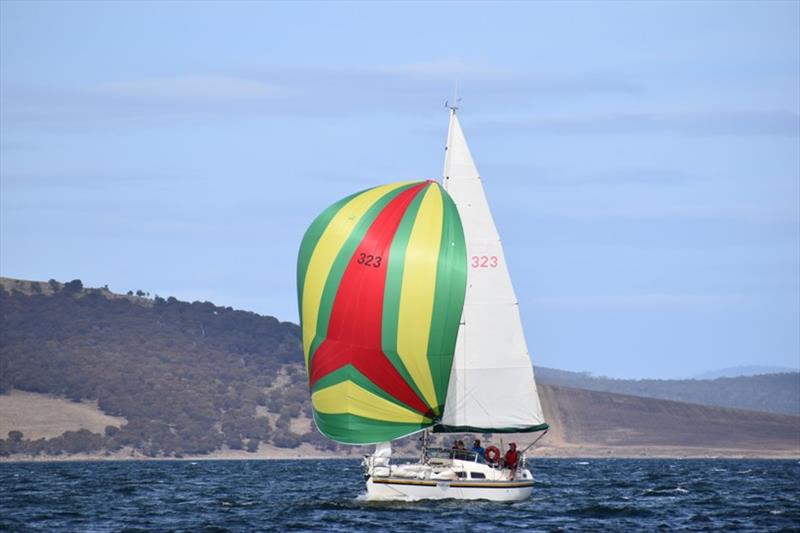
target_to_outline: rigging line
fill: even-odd
[[[466,359],[467,349],[467,338],[466,321],[464,322],[463,331],[464,337],[463,348],[461,352],[462,356],[462,381],[461,379],[462,389],[461,400],[463,403],[463,416],[464,420],[469,420],[467,413],[468,408],[466,379],[467,375],[466,368],[467,363]]]
[[[549,430],[549,428],[543,431],[533,442],[524,449],[523,449],[521,453],[525,454],[524,453],[538,442]]]

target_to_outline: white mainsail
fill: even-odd
[[[445,431],[521,432],[539,430],[546,428],[519,313],[518,303],[507,268],[502,247],[476,166],[473,161],[454,109],[451,110],[443,179],[443,185],[456,204],[462,221],[466,240],[468,267],[466,298],[454,356],[442,426]]]

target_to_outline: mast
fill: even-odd
[[[448,191],[450,159],[450,148],[452,144],[452,137],[454,129],[454,123],[456,120],[456,112],[458,109],[456,95],[454,95],[454,100],[453,105],[445,104],[449,111],[449,119],[448,132],[445,150],[445,156],[442,183],[444,189]]]

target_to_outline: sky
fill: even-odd
[[[82,280],[84,284],[204,301],[297,321],[295,271],[298,246],[306,227],[327,206],[350,193],[383,183],[441,177],[448,119],[444,105],[458,87],[460,119],[494,212],[521,307],[529,348],[536,365],[624,378],[681,378],[724,367],[758,364],[800,368],[800,2],[511,2],[507,3],[165,2],[16,2],[0,0],[0,275],[32,280]]]

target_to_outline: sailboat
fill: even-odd
[[[300,245],[297,274],[302,338],[316,427],[327,437],[343,444],[376,444],[375,452],[363,459],[368,499],[481,499],[516,502],[530,497],[534,482],[523,452],[515,465],[504,463],[497,448],[484,456],[477,452],[431,447],[431,434],[544,433],[546,428],[515,295],[500,240],[479,175],[458,120],[456,107],[451,107],[442,183],[433,180],[387,184],[361,191],[334,203],[313,221]],[[420,432],[422,452],[417,462],[396,463],[392,460],[391,441]]]

